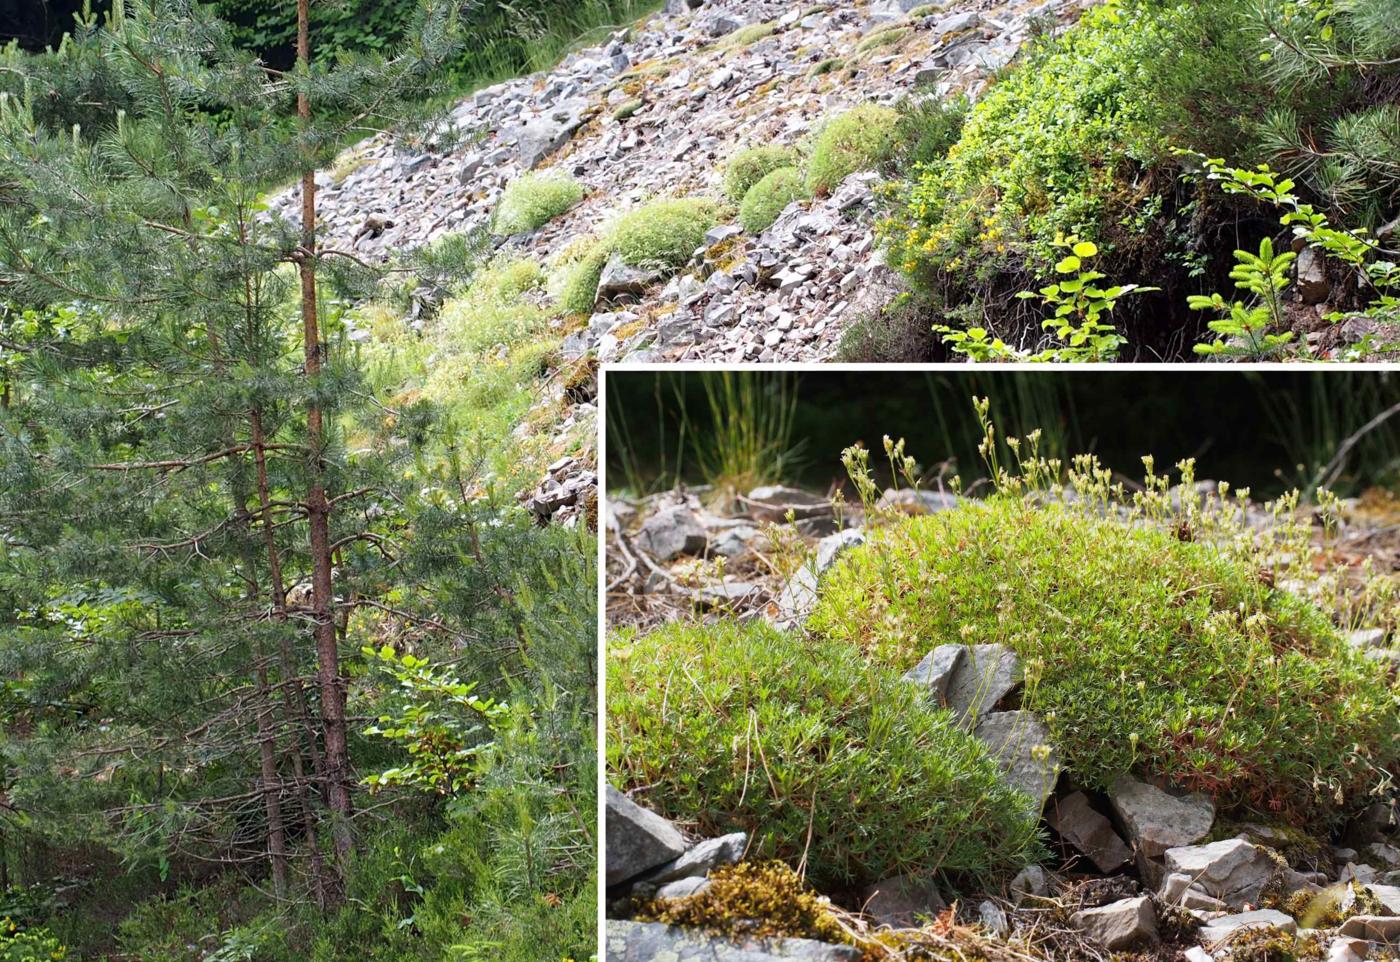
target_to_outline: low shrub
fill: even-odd
[[[540,287],[544,276],[538,264],[527,259],[504,260],[483,270],[464,294],[451,298],[442,305],[439,317],[439,335],[449,340],[454,349],[475,352],[498,345],[513,345],[538,333],[547,319],[544,309],[524,296],[526,292]]]
[[[557,266],[558,285],[555,294],[558,308],[566,313],[575,314],[591,313],[595,305],[599,281],[608,257],[608,250],[603,244],[595,243],[576,257]]]
[[[67,948],[63,945],[44,928],[20,929],[11,919],[0,920],[0,962],[61,962],[68,958]]]
[[[754,185],[744,197],[739,212],[740,223],[747,232],[757,234],[768,228],[788,205],[807,196],[803,176],[796,167],[783,167],[769,173]]]
[[[495,212],[493,226],[495,233],[506,236],[532,231],[565,212],[584,197],[584,188],[575,178],[561,171],[548,170],[526,173],[511,183],[503,192]]]
[[[1173,193],[1178,166],[1169,156],[1170,145],[1239,149],[1250,142],[1260,84],[1249,65],[1257,61],[1243,0],[1167,3],[1156,0],[1116,0],[1090,10],[1069,30],[1034,41],[1022,62],[980,98],[942,162],[935,158],[913,178],[901,211],[885,230],[900,263],[917,275],[919,268],[956,273],[970,264],[986,272],[1009,268],[1039,271],[1056,260],[1052,242],[1057,233],[1097,237],[1111,242],[1121,234],[1157,234],[1153,221],[1170,222],[1176,209],[1161,211],[1161,196]]]
[[[796,149],[775,144],[744,148],[734,153],[726,164],[723,181],[723,190],[726,197],[735,204],[741,203],[751,188],[770,173],[781,168],[796,166],[798,159]]]
[[[714,202],[700,198],[661,198],[645,204],[620,216],[609,229],[604,242],[608,251],[618,253],[627,265],[655,267],[671,271],[677,270],[686,264],[696,249],[703,244],[705,233],[718,221],[719,208]]]
[[[926,706],[896,672],[871,667],[854,647],[841,641],[813,641],[760,624],[670,624],[643,636],[625,631],[612,640],[608,678],[608,761],[619,788],[645,788],[645,802],[666,816],[688,823],[707,836],[740,829],[752,833],[754,858],[805,859],[808,879],[820,889],[873,882],[905,871],[960,873],[989,881],[1016,870],[1040,852],[1035,827],[1022,796],[1005,786],[980,744],[955,726],[947,712]]]
[[[814,195],[828,194],[849,174],[881,165],[891,160],[897,147],[896,131],[900,115],[891,108],[868,102],[838,115],[825,124],[817,134],[814,140],[807,173],[807,189]]]
[[[867,544],[846,554],[824,583],[808,628],[825,641],[846,641],[886,668],[905,671],[940,643],[1002,643],[1020,653],[1027,671],[1024,704],[1043,715],[1070,770],[1084,786],[1103,789],[1120,773],[1138,772],[1211,794],[1224,809],[1238,807],[1282,818],[1307,819],[1332,813],[1343,800],[1359,800],[1400,757],[1400,712],[1380,668],[1349,650],[1320,609],[1274,585],[1245,551],[1194,539],[1193,531],[1107,519],[1097,509],[1004,494],[877,530]]]

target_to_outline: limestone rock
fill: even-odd
[[[707,542],[706,532],[692,511],[684,505],[678,505],[658,512],[644,522],[638,536],[639,545],[659,561],[669,561],[683,554],[698,554],[705,549]]]
[[[1164,878],[1158,895],[1165,904],[1198,911],[1224,911],[1228,908],[1224,902],[1207,894],[1195,885],[1192,877],[1182,874],[1169,874]]]
[[[1242,839],[1229,839],[1205,845],[1172,848],[1165,852],[1165,864],[1169,873],[1183,874],[1193,879],[1200,889],[1236,908],[1248,903],[1257,903],[1263,890],[1279,873],[1280,867],[1266,850]]]
[[[1111,951],[1115,951],[1150,944],[1157,941],[1156,916],[1149,896],[1140,896],[1075,913],[1073,920],[1076,927]]]
[[[1131,861],[1131,852],[1115,832],[1109,819],[1093,809],[1085,793],[1077,791],[1057,801],[1050,808],[1047,819],[1052,828],[1073,847],[1090,859],[1101,873],[1111,873]]]
[[[690,876],[666,883],[656,890],[656,898],[684,898],[701,893],[709,887],[709,881],[703,877],[697,876]]]
[[[921,878],[909,875],[900,875],[871,885],[863,892],[862,911],[878,924],[898,928],[915,926],[921,918],[936,916],[947,907],[932,878]]]
[[[1016,654],[1009,648],[1000,644],[982,644],[968,647],[967,654],[949,680],[946,692],[947,705],[965,724],[974,725],[978,717],[994,710],[1000,701],[1020,685],[1023,679],[1022,667]]]
[[[1055,786],[1060,770],[1060,759],[1050,740],[1050,734],[1034,713],[1026,711],[992,713],[984,716],[974,731],[974,736],[983,743],[1002,769],[1004,781],[1030,798],[1033,811],[1038,814]]]
[[[641,880],[653,884],[661,884],[693,876],[703,877],[719,865],[738,863],[748,845],[747,833],[739,832],[699,842],[679,857],[647,873]]]
[[[924,689],[925,697],[930,703],[942,707],[947,705],[947,689],[951,679],[966,657],[967,650],[965,645],[948,644],[938,646],[903,676],[903,680],[920,686]]]
[[[663,278],[657,270],[627,265],[619,254],[613,253],[608,259],[600,276],[595,300],[599,303],[615,301],[619,297],[642,294],[651,286]]]
[[[893,510],[912,515],[930,514],[956,507],[960,501],[957,496],[942,492],[892,488],[885,491],[877,503],[877,508]]]
[[[1198,936],[1205,945],[1210,946],[1226,940],[1241,930],[1267,928],[1279,929],[1290,934],[1296,934],[1297,926],[1294,918],[1275,910],[1258,910],[1216,918],[1198,932]]]
[[[1342,924],[1339,931],[1342,936],[1381,942],[1400,942],[1400,916],[1353,916]]]
[[[686,851],[686,843],[680,832],[666,819],[634,802],[609,784],[606,790],[606,881],[609,886],[618,884],[679,857]]]
[[[1129,776],[1122,776],[1114,782],[1109,791],[1110,802],[1129,834],[1129,839],[1138,851],[1149,857],[1158,857],[1169,849],[1191,845],[1208,835],[1214,820],[1214,805],[1208,797],[1197,794],[1178,796]]]
[[[1032,898],[1043,897],[1049,893],[1049,880],[1044,869],[1038,865],[1030,865],[1023,869],[1013,878],[1008,887],[1012,904],[1018,906]]]
[[[742,945],[700,933],[654,923],[608,920],[606,924],[606,959],[610,962],[780,962],[857,962],[861,954],[853,947],[802,939],[782,939]]]

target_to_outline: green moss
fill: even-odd
[[[777,21],[770,21],[765,23],[751,25],[740,28],[720,39],[716,45],[716,49],[729,50],[741,48],[773,35],[778,29]]]
[[[1363,798],[1378,783],[1382,769],[1400,760],[1397,697],[1377,668],[1350,652],[1322,612],[1294,595],[1270,587],[1250,558],[1218,545],[1184,540],[1154,526],[1129,526],[1071,506],[1003,495],[879,530],[866,545],[848,553],[825,581],[808,628],[822,638],[847,642],[881,665],[904,671],[941,643],[1003,643],[1020,654],[1027,669],[1025,706],[1041,713],[1079,784],[1102,789],[1123,772],[1139,772],[1212,794],[1224,810],[1260,811],[1300,820],[1334,813],[1339,799]]]
[[[645,204],[619,217],[606,232],[605,243],[609,251],[618,253],[627,265],[655,267],[674,272],[686,264],[695,250],[703,244],[705,233],[717,222],[719,209],[714,202],[699,198],[662,198]]]
[[[493,222],[494,233],[507,236],[534,230],[563,213],[582,199],[584,192],[582,185],[568,174],[557,171],[540,171],[525,174],[511,183],[504,191],[496,209]]]
[[[795,167],[783,167],[769,173],[751,188],[744,197],[739,212],[739,220],[745,231],[755,234],[767,229],[788,205],[807,196],[803,174]]]
[[[820,196],[829,193],[849,174],[888,162],[894,155],[897,144],[896,131],[899,115],[890,108],[868,102],[831,119],[819,132],[814,142],[807,173],[807,186],[810,193]]]
[[[981,745],[953,724],[947,712],[927,706],[897,672],[869,666],[854,647],[843,642],[813,641],[757,623],[715,625],[671,624],[643,636],[624,631],[612,639],[608,677],[608,755],[615,783],[624,788],[646,788],[644,801],[667,816],[691,823],[705,836],[743,829],[752,833],[754,856],[807,861],[808,878],[819,887],[868,883],[905,871],[966,873],[989,882],[1017,870],[1040,851],[1025,798],[1005,786]]]
[[[555,296],[559,309],[566,313],[591,313],[595,304],[599,281],[609,255],[606,245],[596,241],[575,259],[557,267],[559,282]]]
[[[890,26],[870,33],[859,41],[854,48],[856,55],[885,47],[897,45],[912,35],[913,29],[909,27]]]
[[[768,174],[780,168],[795,166],[799,159],[794,148],[776,145],[764,145],[744,148],[735,152],[726,163],[723,181],[723,193],[733,203],[740,203],[751,188]]]
[[[838,57],[832,57],[820,61],[812,66],[807,73],[807,77],[817,77],[839,69],[845,65],[845,59]]]
[[[645,102],[640,99],[632,99],[619,106],[613,113],[613,119],[620,122],[629,119],[645,106]]]

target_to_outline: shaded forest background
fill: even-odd
[[[977,447],[983,436],[970,402],[973,396],[990,396],[997,425],[1006,435],[1021,436],[1039,428],[1043,453],[1064,458],[1092,451],[1111,469],[1130,478],[1141,478],[1141,456],[1151,453],[1159,466],[1196,457],[1197,476],[1250,486],[1259,496],[1275,496],[1295,486],[1307,491],[1323,479],[1344,495],[1395,482],[1400,465],[1400,417],[1389,417],[1400,403],[1400,380],[1387,372],[1297,371],[1210,372],[1081,370],[1070,376],[1051,371],[970,371],[962,372],[805,372],[799,375],[738,375],[754,382],[736,385],[702,372],[613,372],[608,379],[610,489],[652,490],[682,480],[691,484],[712,481],[706,466],[723,462],[724,424],[763,423],[763,440],[748,447],[765,451],[758,475],[819,488],[844,481],[839,453],[858,441],[878,453],[883,435],[907,440],[907,450],[932,472],[959,473],[968,484],[983,475]],[[1338,451],[1355,435],[1354,443],[1338,459]]]

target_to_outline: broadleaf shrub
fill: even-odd
[[[1400,760],[1400,720],[1396,696],[1379,667],[1349,650],[1321,610],[1273,584],[1244,553],[1154,525],[1129,525],[1092,509],[1010,493],[876,530],[866,545],[848,552],[824,581],[809,629],[826,642],[843,640],[889,670],[906,670],[940,643],[1004,643],[1021,655],[1028,673],[1024,705],[1043,714],[1068,767],[1082,784],[1101,789],[1122,773],[1139,772],[1212,794],[1221,806],[1301,819],[1324,816],[1379,784],[1382,770]]]
[[[965,874],[989,881],[1013,872],[1040,853],[1035,826],[1024,797],[1005,785],[981,745],[954,724],[948,712],[927,706],[896,672],[869,665],[856,648],[839,641],[813,641],[763,625],[670,624],[643,636],[625,631],[612,640],[608,678],[609,764],[617,785],[624,789],[647,787],[641,801],[709,836],[742,829],[753,833],[752,858],[806,859],[807,877],[817,888],[873,882],[907,870]]]
[[[898,146],[897,132],[900,116],[894,109],[873,103],[866,103],[838,115],[827,122],[816,135],[809,160],[807,174],[807,188],[813,195],[823,195],[831,192],[848,174],[882,165],[893,160]]]
[[[766,230],[788,205],[807,196],[803,176],[796,167],[783,167],[769,173],[751,188],[744,197],[739,212],[740,223],[747,232],[756,234]]]

